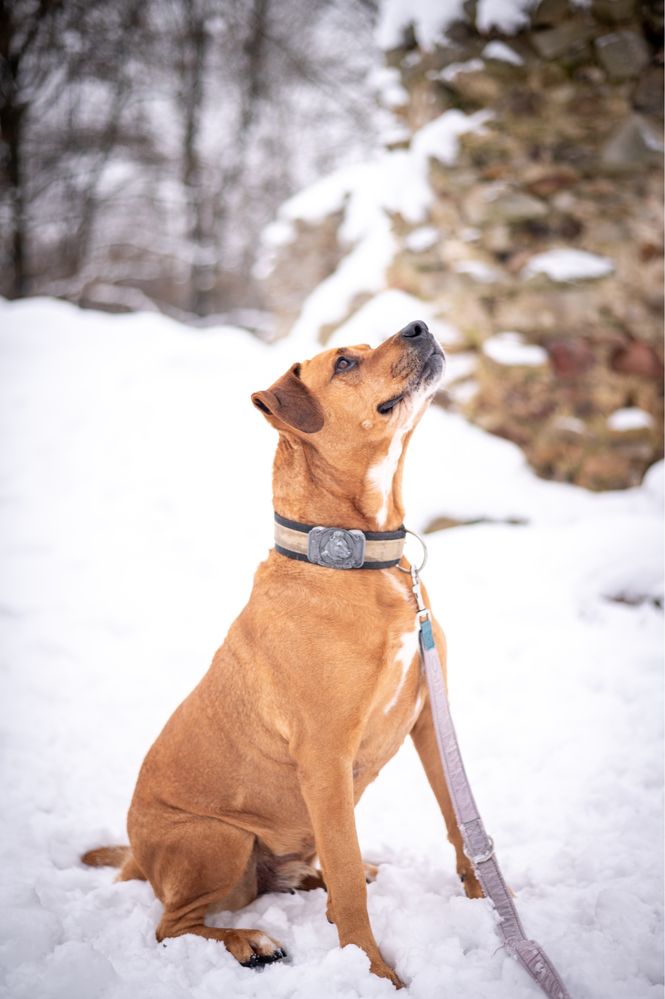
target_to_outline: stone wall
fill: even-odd
[[[482,427],[519,443],[537,473],[599,489],[637,485],[648,466],[662,455],[663,344],[662,5],[624,0],[595,0],[587,7],[572,7],[564,0],[543,0],[531,10],[529,23],[510,36],[495,29],[482,35],[475,27],[475,1],[467,0],[465,21],[448,27],[446,42],[427,51],[419,47],[412,32],[385,59],[394,76],[390,104],[408,137],[447,111],[488,112],[483,127],[461,135],[455,163],[429,159],[429,181],[434,193],[427,218],[414,224],[396,211],[391,218],[399,246],[387,276],[388,284],[433,304],[435,313],[461,331],[446,347],[454,355],[450,382],[441,402],[463,412]],[[272,275],[278,286],[280,268],[298,252],[295,243]]]

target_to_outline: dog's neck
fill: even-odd
[[[406,442],[403,438],[393,443],[386,454],[379,458],[368,456],[365,461],[359,460],[359,454],[354,454],[354,466],[341,470],[327,462],[312,446],[280,436],[273,469],[273,491],[274,509],[283,517],[302,523],[335,526],[374,532],[395,531],[402,525],[404,516],[401,485],[403,464]]]

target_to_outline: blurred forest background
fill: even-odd
[[[109,0],[0,0],[0,294],[12,298],[45,294],[112,311],[156,309],[197,325],[237,322],[268,340],[289,333],[324,342],[341,327],[350,341],[394,330],[417,315],[432,323],[450,356],[449,378],[440,403],[519,445],[538,474],[600,490],[635,485],[663,452],[663,0]]]
[[[169,312],[199,317],[257,303],[251,272],[260,233],[286,197],[342,162],[365,156],[376,142],[377,112],[366,80],[372,63],[375,8],[369,0],[128,0],[0,0],[2,180],[0,187],[0,292],[8,297],[48,294],[107,308],[145,308],[152,303]]]

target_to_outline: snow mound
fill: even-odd
[[[153,935],[162,910],[146,882],[113,883],[113,871],[84,869],[77,858],[87,847],[125,840],[125,813],[143,755],[172,710],[197,682],[249,593],[255,567],[272,545],[271,465],[276,435],[250,403],[250,392],[269,385],[298,357],[290,340],[269,347],[235,327],[191,331],[159,315],[106,316],[44,299],[0,305],[0,417],[7,428],[0,457],[0,638],[4,655],[0,727],[8,765],[3,783],[1,992],[13,999],[211,999],[212,995],[265,999],[389,999],[393,987],[369,975],[367,958],[355,947],[339,949],[335,929],[326,921],[324,891],[262,896],[245,910],[213,916],[217,925],[258,926],[284,943],[291,960],[258,973],[240,966],[215,942],[185,936],[158,946]],[[425,579],[433,608],[446,630],[452,707],[471,782],[527,931],[544,945],[576,999],[653,999],[662,986],[662,533],[663,463],[649,470],[642,487],[604,495],[536,479],[518,449],[435,407],[416,430],[406,465],[407,525],[418,530],[438,516],[483,522],[431,534]],[[365,857],[381,864],[378,880],[367,888],[370,917],[381,949],[407,983],[411,999],[433,999],[443,988],[461,999],[530,999],[536,988],[500,947],[488,903],[464,898],[438,808],[410,743],[392,760],[359,803],[356,822]],[[365,307],[364,328],[386,336],[408,320],[428,317],[417,300],[383,292]],[[319,348],[303,340],[301,359]]]

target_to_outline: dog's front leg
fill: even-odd
[[[441,761],[432,718],[430,701],[428,696],[418,719],[411,732],[411,736],[424,768],[431,787],[436,797],[446,825],[449,840],[456,852],[457,870],[468,898],[481,898],[483,893],[471,863],[464,853],[462,836],[457,823],[443,766]]]
[[[339,757],[331,746],[329,754],[308,755],[299,765],[301,790],[309,813],[329,898],[328,914],[336,923],[341,947],[352,943],[363,949],[370,959],[370,969],[376,975],[387,978],[398,988],[402,988],[402,982],[382,957],[371,930],[367,909],[366,877],[355,826],[352,763]]]

